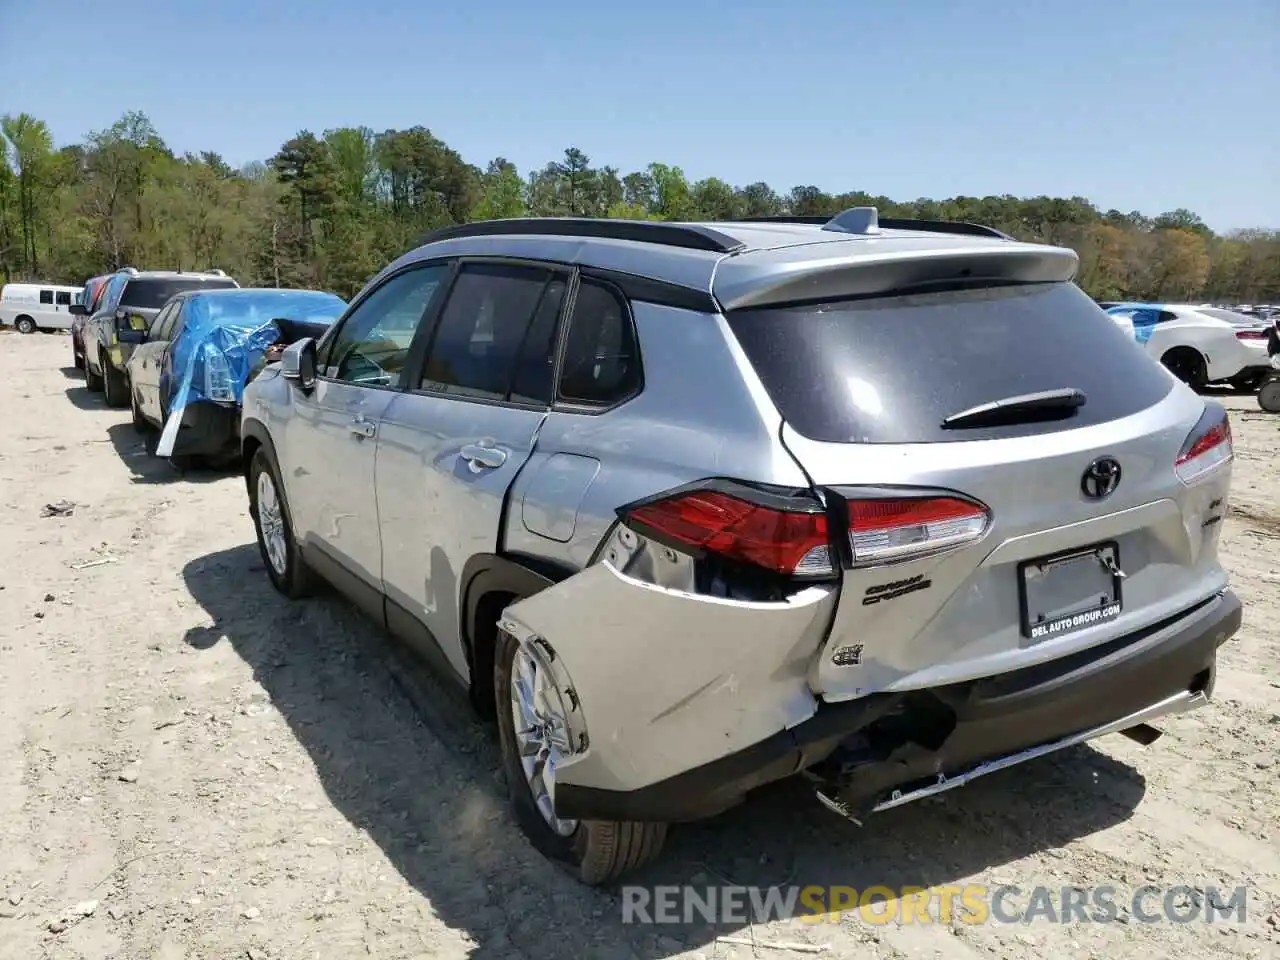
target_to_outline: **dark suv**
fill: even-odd
[[[81,338],[87,388],[93,391],[104,391],[108,406],[123,407],[130,403],[125,366],[134,346],[144,341],[151,322],[171,297],[185,291],[239,287],[238,283],[220,270],[196,272],[170,271],[140,271],[127,267],[114,274],[94,313],[84,325]]]

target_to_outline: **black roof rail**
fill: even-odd
[[[958,235],[991,237],[1001,239],[1013,239],[1006,234],[988,226],[962,221],[953,221],[899,218],[878,218],[878,226],[883,229],[930,232]],[[826,226],[842,214],[837,214],[836,217],[822,216],[775,216],[742,218],[734,222],[751,223],[805,224]]]
[[[443,227],[424,236],[418,245],[465,237],[512,235],[544,235],[624,240],[720,253],[733,253],[746,248],[744,243],[719,231],[699,225],[668,222],[564,217],[516,218],[478,221]]]

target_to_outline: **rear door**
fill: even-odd
[[[544,266],[498,262],[466,262],[460,267],[427,343],[421,376],[408,392],[395,396],[379,422],[376,485],[382,544],[382,567],[390,624],[431,657],[440,652],[462,677],[469,673],[460,635],[459,591],[463,568],[474,555],[498,551],[506,493],[529,456],[550,403],[553,340],[569,272]]]
[[[1226,585],[1216,554],[1217,529],[1229,474],[1220,469],[1188,487],[1174,473],[1175,463],[1205,411],[1205,404],[1151,361],[1074,285],[1059,282],[738,311],[727,320],[784,419],[783,442],[844,517],[843,584],[831,635],[810,682],[829,699],[843,699],[881,690],[912,689],[999,673],[1092,646],[1190,608]],[[993,410],[983,405],[1047,392],[1050,398]],[[1060,401],[1077,390],[1084,403]]]

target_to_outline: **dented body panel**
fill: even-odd
[[[748,747],[812,717],[817,706],[806,677],[827,630],[836,595],[830,586],[814,586],[781,603],[752,603],[701,596],[631,578],[604,561],[543,592],[507,608],[502,627],[521,640],[544,638],[569,676],[588,730],[588,747],[556,770],[559,783],[615,791],[640,789]]]

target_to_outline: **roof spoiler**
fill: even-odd
[[[712,292],[724,311],[771,305],[827,301],[918,292],[963,285],[1063,282],[1074,279],[1080,261],[1075,251],[1066,248],[1014,242],[1003,244],[980,243],[929,250],[851,251],[842,243],[840,253],[823,257],[810,245],[772,250],[767,260],[747,255],[724,260],[717,269]]]

